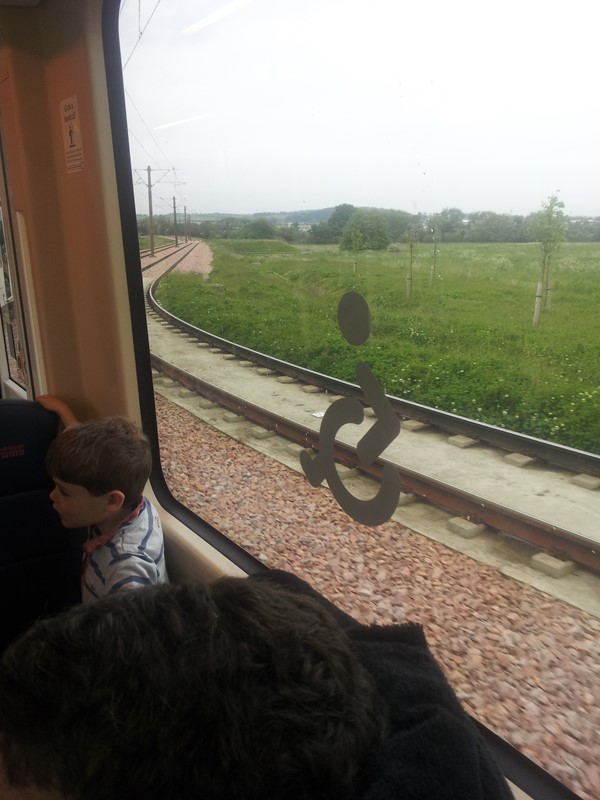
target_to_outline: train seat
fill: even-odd
[[[58,431],[58,418],[35,402],[24,400],[2,399],[0,406],[0,651],[39,617],[55,612],[80,601],[81,542],[84,531],[69,531],[62,526],[49,498],[52,483],[45,469],[45,456],[48,448]]]

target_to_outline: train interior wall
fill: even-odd
[[[47,0],[34,7],[0,9],[0,120],[7,189],[2,206],[9,208],[28,336],[39,347],[31,350],[33,386],[29,394],[52,393],[61,396],[81,418],[122,414],[141,421],[137,372],[111,131],[101,32],[102,1],[72,4],[69,0]],[[167,552],[171,575],[202,578],[241,573],[239,569],[163,508]],[[66,162],[64,134],[66,107],[75,97],[84,162],[81,170],[70,171]],[[139,303],[143,286],[138,275]],[[61,19],[60,27],[52,22]]]

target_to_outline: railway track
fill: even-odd
[[[197,245],[197,242],[190,242],[178,247],[173,243],[155,249],[155,253],[162,253],[159,257],[155,257],[152,262],[142,266],[142,272],[156,266],[164,261],[172,259],[173,255],[177,253],[177,258],[174,263],[170,263],[164,274],[176,268],[176,266],[188,257]],[[139,254],[142,256],[150,256],[149,250]]]
[[[339,464],[358,470],[373,479],[379,479],[385,463],[392,463],[399,472],[403,492],[417,497],[467,520],[525,541],[548,552],[600,573],[600,549],[597,539],[537,514],[489,498],[475,488],[466,488],[409,466],[391,452],[367,468],[359,462],[355,442],[336,439],[335,458]],[[600,473],[600,457],[476,422],[395,398],[389,398],[404,427],[415,422],[447,437],[459,436],[484,445],[487,449],[534,459],[546,468],[592,478]],[[195,351],[201,346],[205,357],[229,361],[229,368],[247,369],[251,363],[266,381],[275,377],[328,394],[329,399],[348,395],[362,400],[362,392],[358,386],[303,369],[214,336],[170,315],[155,301],[155,281],[147,290],[148,313],[157,315],[171,330],[170,335],[178,339],[178,347],[186,346]],[[204,377],[212,371],[204,366],[198,375],[189,365],[189,358],[171,360],[152,352],[152,364],[158,371],[195,393],[267,430],[307,448],[319,449],[318,426],[294,420],[288,413],[278,413],[261,400],[252,399]],[[592,509],[597,508],[600,520],[600,499],[597,492],[580,489],[592,498]],[[243,388],[246,379],[240,375],[234,385]],[[177,265],[190,252],[188,248],[177,260]],[[169,264],[164,274],[174,268],[176,264]]]

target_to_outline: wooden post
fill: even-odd
[[[537,286],[535,304],[534,310],[533,325],[535,327],[537,327],[539,323],[539,317],[542,299],[542,283],[538,282]]]

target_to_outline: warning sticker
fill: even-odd
[[[84,159],[77,99],[75,95],[60,102],[60,107],[67,172],[78,172],[84,170]]]

